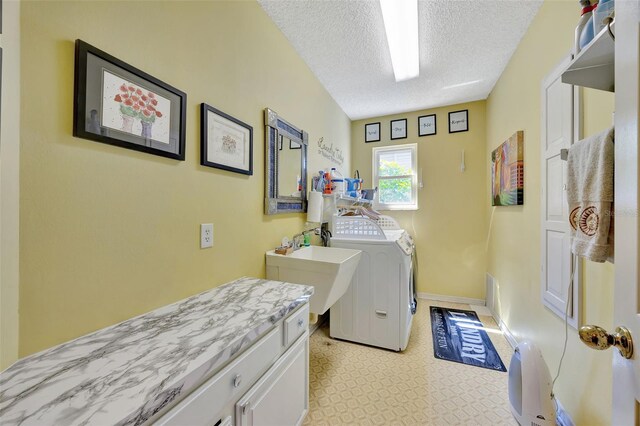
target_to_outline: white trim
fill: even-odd
[[[372,180],[374,188],[379,188],[379,179],[390,180],[404,178],[411,178],[411,203],[398,203],[386,204],[380,203],[379,195],[374,202],[374,207],[378,210],[418,210],[418,146],[416,142],[412,144],[395,145],[380,147],[376,147],[372,149]],[[411,153],[411,159],[412,175],[392,176],[380,178],[378,175],[379,169],[378,158],[380,153],[392,151],[404,151],[408,149]]]
[[[505,338],[513,349],[515,349],[518,343],[517,339],[515,337],[508,328],[506,324],[499,316],[494,310],[489,310],[492,312],[492,316],[498,326],[503,333]]]
[[[485,306],[485,299],[478,299],[462,297],[452,296],[447,296],[438,294],[424,293],[417,293],[418,299],[428,299],[436,301],[465,304]]]

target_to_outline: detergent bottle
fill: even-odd
[[[581,16],[575,31],[575,55],[577,55],[583,47],[587,45],[594,37],[593,20],[593,10],[596,8],[597,2],[592,6],[590,0],[579,0],[582,7]]]

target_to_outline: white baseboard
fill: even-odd
[[[423,299],[428,299],[445,302],[465,304],[485,306],[485,300],[481,299],[468,298],[464,297],[448,296],[438,294],[424,293],[417,293],[418,298]]]
[[[510,331],[502,319],[497,315],[495,311],[491,310],[494,319],[498,325],[503,334],[505,338],[514,350],[518,344],[517,340],[514,336]]]

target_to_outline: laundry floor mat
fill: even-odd
[[[480,367],[505,372],[507,370],[477,315],[474,311],[451,309],[431,306],[430,311],[434,350],[434,354],[436,358]]]

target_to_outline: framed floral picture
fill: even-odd
[[[253,127],[209,105],[202,103],[201,108],[201,165],[248,175],[253,175],[252,135]]]
[[[73,136],[184,161],[185,155],[185,140],[186,94],[183,92],[81,40],[76,40],[75,49],[74,116]]]

